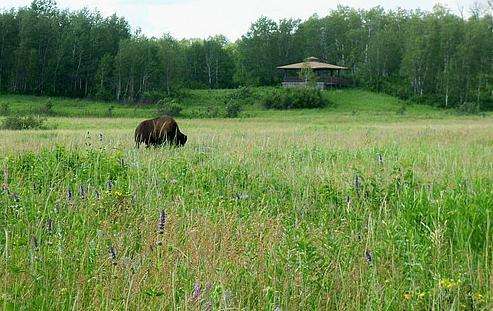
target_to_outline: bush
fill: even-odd
[[[10,116],[6,118],[2,121],[1,129],[18,130],[39,129],[48,129],[45,125],[46,118],[37,117],[29,116],[24,117],[16,116]]]
[[[227,102],[225,107],[226,109],[226,117],[231,118],[237,118],[242,110],[243,110],[242,106],[239,102],[234,100],[231,100]]]
[[[175,99],[167,98],[163,99],[158,102],[158,108],[157,112],[159,116],[165,115],[172,116],[178,116],[180,115],[183,108]]]
[[[254,96],[252,89],[249,87],[243,86],[245,87],[240,87],[236,89],[230,94],[226,97],[226,100],[233,101],[238,101],[247,102],[253,98]]]
[[[480,106],[479,103],[475,102],[465,102],[458,106],[458,112],[464,114],[479,114],[480,110]]]
[[[205,116],[209,118],[216,118],[220,116],[220,113],[218,107],[213,105],[211,105],[206,108]]]
[[[43,114],[50,115],[54,115],[53,107],[54,105],[51,99],[48,99],[48,100],[45,104],[41,109],[41,113]]]
[[[145,91],[142,97],[141,102],[142,103],[145,105],[155,104],[159,102],[161,99],[166,97],[165,93],[158,91],[147,91],[146,93]]]
[[[6,102],[2,102],[0,106],[0,115],[5,115],[5,116],[10,114],[10,103]]]
[[[108,117],[113,117],[113,113],[114,107],[115,106],[111,105],[108,107]]]
[[[442,96],[438,95],[423,95],[421,96],[415,96],[411,97],[411,101],[412,101],[417,104],[424,105],[428,105],[436,107],[445,108],[445,100]]]
[[[327,106],[328,104],[327,100],[323,97],[322,93],[319,89],[311,88],[288,88],[286,89],[276,89],[262,98],[262,105],[268,109],[290,109],[313,108],[321,108]]]
[[[187,111],[186,116],[188,118],[204,119],[209,118],[217,118],[221,116],[221,112],[218,107],[213,105],[210,105],[206,107],[196,107]]]
[[[169,90],[169,92],[155,90],[144,92],[138,102],[141,104],[146,105],[157,104],[162,100],[167,100],[174,99],[178,101],[181,101],[191,96],[188,90],[180,87],[176,87],[178,88],[173,88]]]

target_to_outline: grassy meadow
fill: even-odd
[[[424,105],[418,105],[398,100],[397,98],[383,94],[379,94],[357,89],[327,91],[322,94],[329,103],[328,108],[320,109],[290,111],[287,115],[299,117],[301,116],[309,118],[316,117],[322,112],[355,115],[363,113],[364,117],[359,119],[366,121],[371,117],[381,120],[385,117],[398,120],[405,118],[441,118],[456,114],[451,110],[447,112]],[[10,95],[2,95],[0,99],[0,106],[7,104],[11,114],[26,115],[44,114],[47,103],[53,104],[49,116],[61,118],[65,117],[90,118],[109,118],[111,106],[111,118],[148,118],[155,117],[158,108],[157,104],[145,105],[124,104],[115,102],[100,102],[92,100]],[[227,99],[235,90],[190,90],[184,93],[179,101],[183,107],[182,117],[187,119],[204,118],[204,114],[213,107],[223,110]],[[250,99],[246,100],[241,117],[272,117],[276,118],[287,116],[285,111],[275,111],[262,109],[259,99],[274,88],[268,87],[252,88],[252,95]]]
[[[306,111],[265,111],[251,105],[239,119],[178,119],[181,129],[189,138],[185,148],[134,149],[133,131],[143,117],[153,116],[153,108],[115,107],[115,118],[104,118],[105,105],[93,102],[95,112],[76,116],[80,101],[58,100],[54,109],[67,112],[47,120],[55,129],[30,131],[0,131],[0,159],[3,170],[3,188],[0,192],[0,306],[7,310],[27,309],[208,310],[492,310],[493,298],[493,116],[459,116],[453,112],[409,104],[402,113],[402,103],[392,97],[356,90],[326,92],[334,104],[329,108]],[[3,95],[0,101],[9,101],[18,113],[38,106],[47,99]]]

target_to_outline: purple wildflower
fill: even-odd
[[[85,199],[86,194],[86,190],[84,186],[82,185],[80,185],[78,189],[79,195],[82,199]]]
[[[361,187],[362,183],[361,181],[361,177],[358,175],[355,176],[354,185],[357,193],[359,194]]]
[[[366,249],[365,252],[365,258],[369,265],[370,264],[371,264],[373,260],[373,255],[371,251],[372,250]]]
[[[212,285],[209,281],[208,283],[207,281],[205,289],[205,293],[210,293],[212,289]]]
[[[48,219],[46,222],[46,228],[48,232],[48,233],[52,233],[53,229],[53,221],[52,219]]]
[[[115,248],[111,245],[109,249],[110,259],[111,260],[113,265],[116,265],[117,263],[117,256]]]
[[[201,293],[201,287],[200,283],[196,282],[194,285],[194,288],[192,296],[192,302],[197,302],[199,300]]]
[[[160,234],[164,234],[164,232],[166,221],[167,216],[165,210],[162,210],[160,213],[160,215],[158,225],[158,233]]]
[[[67,190],[67,198],[70,202],[72,200],[73,196],[72,190],[69,188]]]
[[[348,207],[351,205],[352,201],[351,202],[351,198],[348,194],[346,197],[346,203]]]
[[[2,189],[6,192],[8,192],[8,181],[9,175],[8,166],[5,165],[3,168],[3,180]]]
[[[12,200],[16,203],[19,203],[20,202],[20,198],[18,194],[16,193],[12,193],[11,196]]]
[[[38,249],[38,241],[36,237],[34,235],[31,239],[31,244],[34,251],[37,251]]]

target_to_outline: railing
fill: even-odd
[[[325,84],[327,86],[346,86],[352,84],[352,79],[348,78],[338,77],[326,77],[320,78],[321,77],[317,78],[317,82],[321,82]],[[305,83],[305,80],[301,79],[298,77],[284,77],[283,82],[294,83]]]

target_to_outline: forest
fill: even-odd
[[[323,59],[327,62],[349,67],[355,86],[396,96],[400,98],[442,107],[459,107],[463,105],[475,105],[483,109],[493,109],[493,18],[491,1],[484,7],[476,5],[465,18],[438,4],[431,12],[416,10],[385,10],[379,6],[365,11],[341,6],[324,16],[314,15],[307,20],[291,19],[273,20],[264,16],[252,23],[248,32],[234,42],[221,35],[203,39],[177,39],[166,33],[159,38],[148,38],[138,30],[133,30],[124,18],[114,15],[105,18],[100,12],[87,9],[75,11],[61,10],[53,0],[34,0],[29,6],[0,11],[0,93],[71,97],[136,102],[159,96],[171,96],[182,89],[219,89],[243,86],[258,86],[277,85],[282,77],[275,67],[313,56]]]

